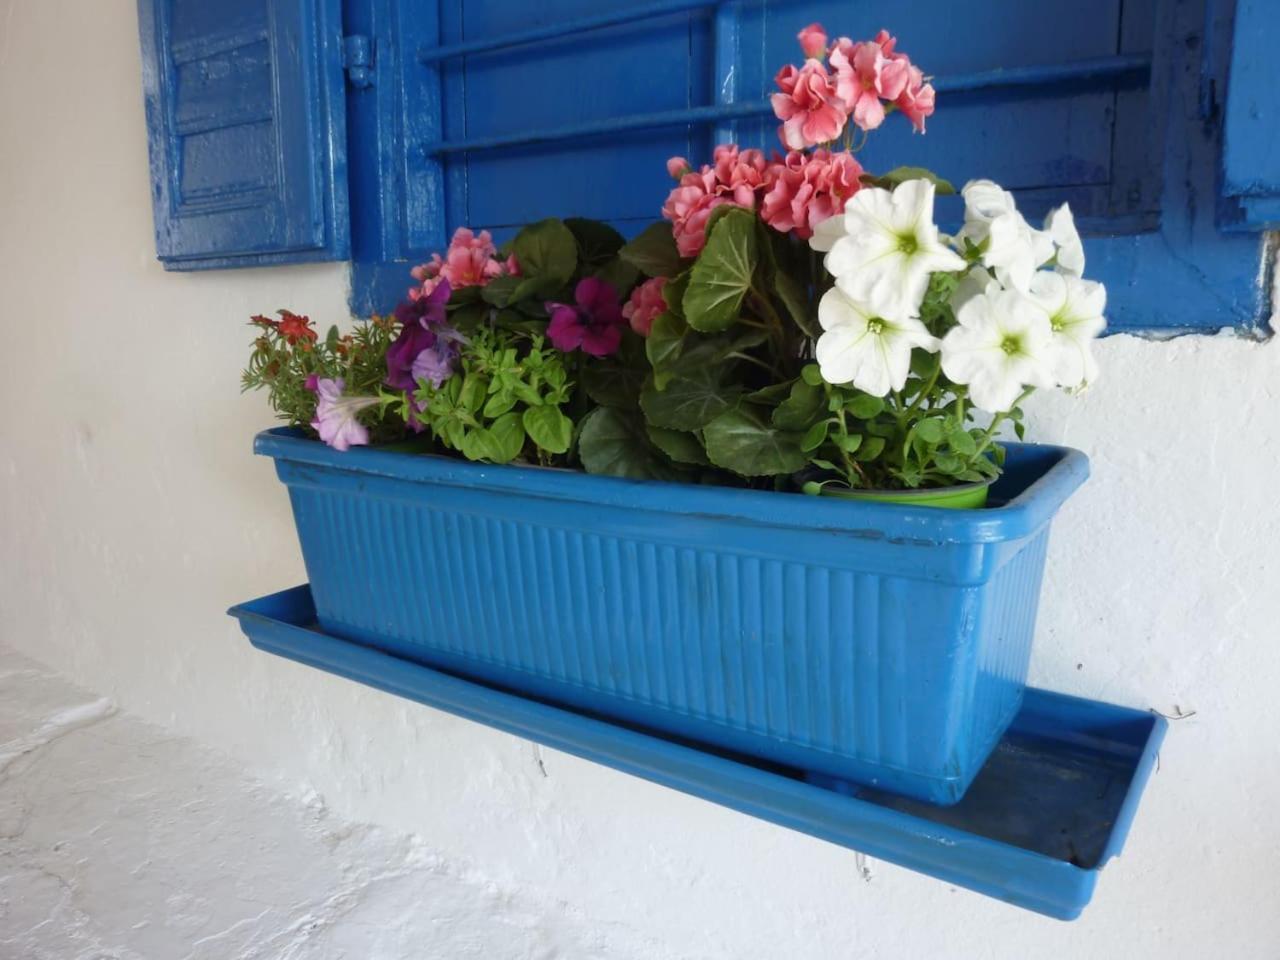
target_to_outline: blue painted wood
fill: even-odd
[[[139,22],[158,257],[168,269],[184,270],[343,258],[349,255],[340,0],[225,0],[214,5],[200,0],[139,0]]]
[[[1280,76],[1277,72],[1276,38],[1280,33],[1280,6],[1272,0],[1238,0],[1234,29],[1230,71],[1225,104],[1225,140],[1223,156],[1223,221],[1228,228],[1251,231],[1280,229]]]
[[[669,184],[662,164],[668,154],[706,160],[712,143],[732,139],[749,146],[777,146],[766,99],[777,65],[794,60],[797,27],[815,19],[840,32],[869,33],[882,24],[901,30],[901,46],[936,75],[941,105],[924,138],[893,122],[873,137],[862,159],[873,169],[902,164],[928,165],[958,183],[983,175],[1012,187],[1030,218],[1068,200],[1085,230],[1091,273],[1109,284],[1111,330],[1266,329],[1268,269],[1259,237],[1231,234],[1231,228],[1270,223],[1280,205],[1254,181],[1223,176],[1228,188],[1246,191],[1219,203],[1223,155],[1223,104],[1228,70],[1247,76],[1243,47],[1234,64],[1231,37],[1235,0],[1081,0],[999,5],[999,16],[975,17],[971,6],[924,0],[904,25],[899,0],[864,0],[853,16],[844,0],[806,0],[800,3],[695,3],[675,14],[664,0],[644,4],[563,0],[530,5],[512,0],[352,0],[401,11],[400,113],[378,125],[393,130],[401,213],[380,208],[382,244],[376,259],[358,255],[353,272],[353,307],[359,314],[389,310],[405,290],[404,271],[464,224],[508,236],[521,224],[548,215],[586,215],[608,220],[630,235],[657,216]],[[1236,149],[1236,170],[1267,167],[1266,148]],[[1273,16],[1261,0],[1241,0],[1241,17]],[[1275,85],[1250,82],[1251,103],[1233,113],[1248,113]],[[954,202],[939,209],[943,222],[958,216]]]
[[[326,633],[318,627],[309,587],[303,586],[230,608],[256,648],[453,714],[750,815],[1058,919],[1075,919],[1090,901],[1101,869],[1122,851],[1168,723],[1151,713],[1030,689],[1008,732],[960,804],[937,807],[829,778],[720,751],[632,725],[613,722],[400,659]]]

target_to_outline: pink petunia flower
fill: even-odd
[[[632,329],[642,336],[649,336],[654,319],[660,314],[666,311],[667,305],[663,297],[663,290],[667,282],[666,277],[656,277],[646,281],[635,288],[628,301],[622,308],[622,314],[629,322]]]
[[[903,92],[909,81],[910,59],[894,51],[896,40],[882,29],[874,40],[856,43],[845,37],[838,38],[832,46],[829,57],[835,80],[835,89],[838,97],[854,124],[865,131],[876,129],[883,123],[885,116],[884,101],[895,101]]]
[[[551,318],[547,328],[547,337],[558,350],[567,353],[580,348],[586,353],[596,357],[606,357],[617,351],[620,345],[624,320],[616,289],[609,283],[594,277],[585,277],[575,287],[575,305],[547,303],[546,307]]]
[[[784,122],[779,129],[779,136],[788,149],[797,150],[836,140],[844,130],[848,112],[845,103],[838,94],[836,80],[822,63],[815,59],[808,59],[798,71],[793,65],[785,65],[774,78],[781,92],[772,95],[771,100],[775,115]]]
[[[369,434],[367,428],[357,420],[357,415],[363,410],[379,404],[377,397],[344,397],[345,382],[342,378],[322,379],[317,382],[317,402],[316,413],[311,425],[319,434],[322,441],[340,451],[346,451],[352,446],[369,444]]]
[[[916,132],[925,133],[925,119],[935,112],[936,93],[932,84],[925,82],[922,71],[912,64],[909,68],[909,80],[903,91],[895,101],[896,106],[911,122]]]
[[[794,150],[771,168],[772,185],[761,202],[761,217],[773,228],[784,233],[793,232],[802,239],[809,239],[818,224],[843,211],[846,203],[861,187],[862,167],[850,153],[819,149],[809,154]]]

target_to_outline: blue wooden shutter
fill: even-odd
[[[1225,110],[1225,140],[1223,158],[1224,225],[1229,229],[1252,231],[1280,229],[1280,74],[1277,70],[1276,40],[1280,25],[1280,7],[1272,0],[1239,0],[1234,28],[1229,81]]]
[[[183,270],[346,258],[349,252],[346,173],[346,144],[339,0],[138,0],[157,250],[166,269]]]
[[[1256,237],[1223,231],[1217,212],[1223,129],[1217,97],[1226,88],[1235,0],[973,0],[797,0],[632,0],[351,0],[354,6],[384,11],[399,98],[381,109],[382,148],[393,156],[397,205],[382,212],[377,262],[356,265],[352,304],[359,313],[388,308],[403,291],[405,265],[442,246],[458,225],[492,229],[500,238],[538,217],[579,215],[611,220],[626,233],[657,217],[668,189],[664,160],[675,153],[705,163],[717,141],[777,149],[776,126],[767,98],[778,66],[800,59],[794,34],[817,19],[833,34],[867,38],[883,26],[898,34],[901,48],[935,77],[940,106],[921,137],[897,116],[873,134],[861,159],[872,171],[905,164],[927,166],[958,183],[984,176],[1009,186],[1030,218],[1069,200],[1086,235],[1090,275],[1108,283],[1111,329],[1198,329],[1228,326],[1257,329],[1265,322],[1265,249]],[[1252,174],[1274,169],[1275,139],[1237,133],[1223,182],[1255,217],[1268,217],[1270,181]],[[1254,78],[1232,82],[1236,116],[1257,112],[1258,88],[1274,88]],[[1253,29],[1262,43],[1265,0],[1241,0],[1237,31]],[[957,224],[961,209],[955,198],[939,206],[944,226]],[[1235,76],[1268,63],[1260,46],[1257,59],[1232,65]]]

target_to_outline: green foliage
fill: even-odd
[[[756,218],[754,213],[740,208],[725,206],[716,209],[729,211],[708,224],[708,239],[691,272],[688,286],[682,301],[684,315],[690,327],[701,332],[719,332],[727,329],[739,319],[742,302],[752,285],[758,265]]]
[[[520,266],[521,277],[510,295],[512,300],[534,297],[553,297],[573,277],[578,265],[578,241],[573,232],[561,220],[550,218],[525,227],[513,239],[511,248]]]
[[[910,166],[900,166],[882,175],[877,176],[869,175],[864,175],[861,180],[867,184],[885,189],[891,190],[900,184],[909,180],[922,179],[932,182],[938,195],[952,195],[956,193],[954,185],[925,168]]]
[[[459,371],[437,388],[421,381],[414,397],[420,410],[411,413],[446,447],[460,452],[469,459],[505,464],[520,457],[546,465],[570,449],[574,425],[562,408],[571,400],[573,387],[564,364],[564,355],[545,345],[540,335],[526,341],[520,334],[488,329],[477,331],[462,352]]]
[[[649,277],[674,277],[682,268],[682,261],[677,248],[670,223],[658,221],[648,227],[619,251],[619,256]]]
[[[324,379],[344,379],[348,394],[375,395],[386,372],[385,354],[394,337],[394,323],[390,318],[376,317],[355,323],[350,333],[342,336],[337,327],[331,327],[322,340],[310,328],[310,319],[281,310],[281,321],[259,316],[252,319],[251,324],[257,332],[247,368],[242,372],[241,391],[266,389],[271,407],[284,422],[309,430],[316,408],[316,394],[305,385],[311,375]],[[400,433],[400,425],[381,408],[374,407],[360,413],[360,419],[371,429],[374,439],[388,439]]]

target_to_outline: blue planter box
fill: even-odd
[[[724,749],[947,805],[959,800],[1022,704],[1050,520],[1087,474],[1087,458],[1064,447],[1010,444],[1007,467],[986,510],[956,511],[610,478],[365,449],[339,453],[294,431],[278,428],[258,435],[256,451],[273,457],[290,494],[319,624],[327,632],[461,675]]]

